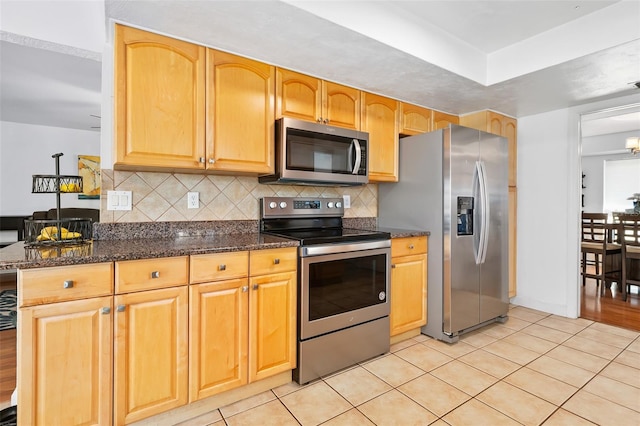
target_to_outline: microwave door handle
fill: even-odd
[[[359,168],[360,170],[361,158],[361,147],[359,141],[356,139],[352,139],[352,144],[355,148],[355,162],[354,167],[352,171],[352,174],[358,174]]]

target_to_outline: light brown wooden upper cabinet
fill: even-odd
[[[433,113],[433,125],[432,130],[437,130],[442,129],[447,127],[451,124],[460,124],[458,116],[434,110]]]
[[[134,166],[142,168],[205,168],[199,161],[205,150],[205,48],[197,45],[125,26],[116,25],[114,46],[115,54],[115,168],[130,168]]]
[[[433,110],[423,107],[402,102],[401,105],[401,111],[400,134],[408,136],[415,135],[431,131],[432,129],[432,120]]]
[[[374,182],[398,182],[398,177],[399,117],[400,113],[400,101],[373,94],[362,92],[362,115],[361,130],[369,133],[369,181]]]
[[[232,172],[265,173],[274,173],[274,131],[275,109],[274,105],[275,67],[256,61],[230,54],[207,49],[207,77],[208,81],[207,102],[207,169]]]
[[[509,186],[513,187],[517,186],[517,120],[515,119],[493,111],[486,110],[465,115],[460,117],[460,124],[469,127],[506,137],[508,141],[509,157]]]
[[[360,104],[360,90],[284,69],[278,68],[276,76],[276,118],[285,116],[310,121],[321,122],[334,126],[359,130],[361,109]]]

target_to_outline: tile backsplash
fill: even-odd
[[[377,217],[377,204],[378,188],[376,184],[353,187],[335,187],[259,184],[257,177],[153,172],[132,172],[102,169],[101,207],[100,218],[104,223],[200,221],[223,220],[259,220],[259,199],[266,196],[335,197],[351,195],[351,208],[345,210],[345,218]],[[107,192],[110,190],[132,191],[132,211],[107,211]],[[200,208],[187,210],[187,192],[199,192]]]

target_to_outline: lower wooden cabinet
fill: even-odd
[[[420,327],[426,324],[427,302],[427,236],[421,237],[392,238],[392,249],[391,290],[390,335],[394,336]]]
[[[112,423],[112,328],[112,296],[101,297],[20,308],[18,315],[17,368],[18,384],[18,417],[22,425],[108,425]]]
[[[115,313],[114,385],[114,415],[116,424],[125,424],[140,420],[186,404],[188,399],[188,304],[187,285],[183,286],[118,295],[114,297]]]

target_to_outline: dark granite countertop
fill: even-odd
[[[86,244],[56,247],[52,246],[36,247],[26,247],[23,242],[16,243],[7,247],[0,249],[0,270],[21,269],[85,264],[116,261],[167,257],[198,254],[290,247],[294,247],[300,244],[296,241],[262,234],[257,233],[224,234],[201,236],[191,236],[168,238],[119,239],[109,240],[95,240]]]
[[[379,231],[386,232],[390,233],[391,238],[417,237],[422,236],[429,236],[431,232],[422,230],[413,230],[396,228],[380,227],[375,228]]]

